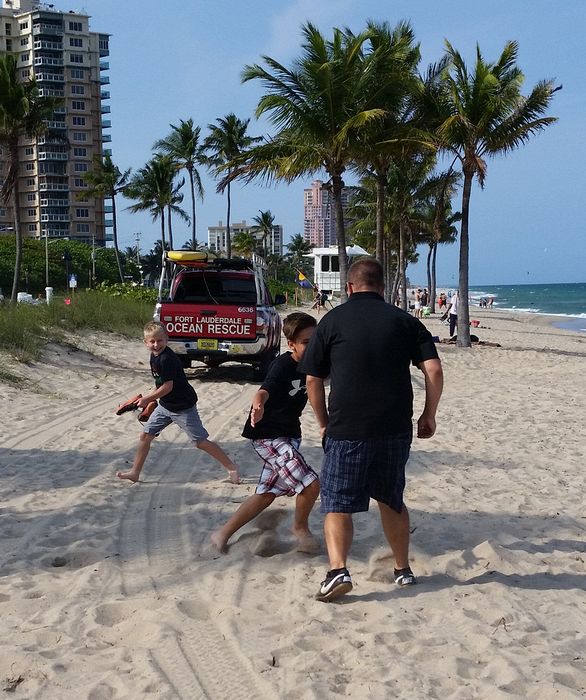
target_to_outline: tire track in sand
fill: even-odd
[[[197,590],[197,562],[194,558],[184,498],[186,492],[184,486],[198,469],[199,460],[208,456],[192,458],[192,451],[185,451],[185,457],[170,449],[175,443],[171,441],[159,453],[159,478],[152,488],[147,483],[132,487],[119,528],[120,569],[123,593],[127,599],[140,598],[148,605],[148,599],[176,602],[165,622],[165,634],[150,651],[154,668],[177,697],[189,700],[204,698],[223,700],[227,697],[264,700],[274,697],[274,691],[257,676],[228,629],[219,627],[210,617],[208,604]],[[227,411],[215,413],[207,423],[212,438],[234,420],[235,415],[244,410],[249,399],[250,386],[244,385]]]

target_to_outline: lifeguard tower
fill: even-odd
[[[313,281],[315,286],[329,294],[340,294],[341,290],[340,280],[338,246],[332,246],[327,248],[314,248],[311,253],[306,256],[314,258],[314,270]],[[353,257],[369,256],[368,252],[358,245],[346,246],[346,252],[351,264]]]

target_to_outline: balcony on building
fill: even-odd
[[[107,134],[102,134],[102,142],[111,142],[112,138],[111,135]]]
[[[68,183],[64,182],[59,182],[54,180],[41,178],[39,182],[39,189],[41,192],[56,191],[69,191],[69,187]]]
[[[65,97],[64,89],[59,89],[43,87],[39,87],[39,96],[44,97]]]
[[[101,108],[101,114],[109,114],[111,111],[111,109],[109,105],[102,105]]]
[[[105,236],[105,241],[108,242],[113,242],[113,233],[106,233]]]
[[[98,43],[99,47],[99,53],[100,59],[104,57],[109,56],[109,35],[100,34]]]
[[[46,56],[35,56],[34,61],[34,66],[63,66],[64,62],[62,58],[58,58]]]
[[[51,214],[41,213],[41,222],[70,222],[69,214]]]
[[[105,222],[105,226],[109,228],[112,228],[114,224],[113,220],[111,219],[106,219]]]
[[[101,125],[102,128],[111,128],[111,120],[107,119],[108,120],[102,120]]]
[[[109,76],[100,76],[100,84],[103,85],[110,84],[110,80]]]
[[[108,91],[102,90],[100,94],[101,99],[104,100],[110,99],[110,92]]]
[[[113,152],[111,148],[106,148],[102,149],[103,156],[112,156],[112,154]]]
[[[69,199],[61,199],[41,198],[40,203],[42,207],[69,207]]]
[[[51,160],[60,161],[64,161],[68,160],[68,155],[66,152],[58,151],[44,151],[38,153],[38,160],[41,161]]]
[[[44,50],[61,51],[63,50],[63,46],[62,42],[54,41],[39,40],[35,40],[34,45],[34,50]]]
[[[35,73],[35,78],[38,83],[45,82],[52,82],[65,83],[65,77],[63,74],[53,73]]]
[[[58,120],[60,121],[54,120],[49,120],[45,122],[45,123],[49,129],[60,130],[64,130],[68,127],[67,126],[65,121]]]
[[[109,62],[105,61],[100,61],[99,66],[100,71],[102,71],[109,70],[110,66],[109,67]]]
[[[104,213],[108,214],[112,214],[114,209],[113,205],[109,204],[111,205],[104,205]]]
[[[62,25],[51,24],[47,23],[40,22],[38,23],[34,23],[32,28],[33,32],[33,36],[45,35],[46,36],[64,36],[64,29]]]

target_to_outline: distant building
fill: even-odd
[[[226,234],[226,225],[220,220],[217,226],[208,227],[208,248],[215,252],[226,251],[227,247]],[[278,224],[274,224],[271,235],[267,236],[266,244],[268,253],[282,255],[283,253],[283,227]],[[252,231],[255,225],[249,225],[245,220],[241,222],[235,222],[230,224],[231,239],[233,240],[235,233],[246,233],[251,232],[258,244],[259,251],[262,250],[262,233]]]
[[[105,73],[110,65],[102,60],[109,55],[109,35],[90,32],[88,14],[53,9],[55,5],[29,0],[2,0],[0,11],[0,55],[11,53],[17,56],[21,81],[35,77],[41,95],[59,97],[62,102],[47,123],[51,133],[35,140],[21,141],[19,168],[21,230],[24,236],[73,239],[103,245],[112,238],[105,229],[113,224],[104,217],[113,210],[111,206],[105,206],[102,198],[82,197],[85,186],[82,176],[91,169],[92,157],[110,152],[102,147],[112,139],[104,131],[110,127],[110,121],[104,118],[111,110],[105,103],[111,95],[103,88],[110,82]],[[0,231],[13,231],[14,217],[10,206],[1,206],[0,211]],[[6,150],[0,153],[0,182],[7,172]]]
[[[320,179],[311,183],[311,188],[304,189],[304,238],[314,247],[328,247],[337,243],[335,215],[331,190]],[[344,187],[342,191],[342,204],[344,208],[348,206],[351,188]]]

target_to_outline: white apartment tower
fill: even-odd
[[[210,251],[217,252],[226,251],[227,244],[226,237],[226,225],[220,220],[217,226],[208,227],[208,247]],[[266,242],[267,252],[271,254],[283,255],[283,227],[279,224],[274,224],[271,234],[267,236]],[[246,221],[236,222],[230,224],[231,240],[238,233],[252,233],[260,250],[262,246],[262,233],[253,230],[254,225],[248,225]]]
[[[21,80],[36,79],[41,95],[57,97],[61,102],[48,123],[49,132],[35,141],[23,142],[20,147],[20,207],[22,235],[40,238],[67,238],[104,245],[111,237],[105,230],[113,224],[104,217],[111,210],[101,198],[84,197],[83,192],[86,186],[82,178],[92,168],[92,157],[110,153],[103,145],[111,141],[110,134],[104,133],[111,125],[107,117],[111,107],[103,103],[109,99],[107,71],[110,65],[102,59],[109,55],[109,35],[89,32],[89,16],[72,11],[58,11],[53,5],[29,0],[2,0],[0,11],[0,54],[12,53],[17,56]],[[13,215],[10,207],[0,205],[0,231],[13,230]],[[0,152],[0,181],[7,168],[5,154]]]

